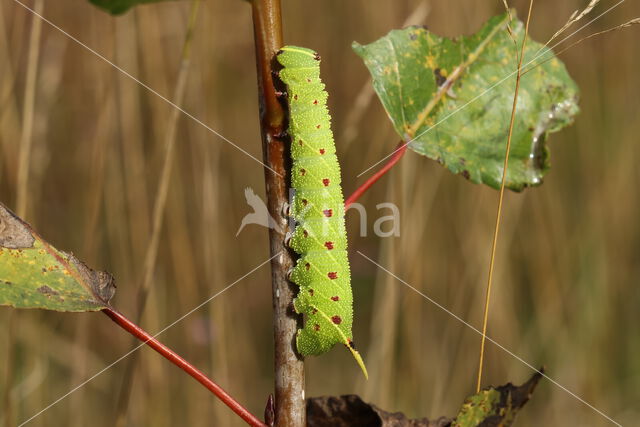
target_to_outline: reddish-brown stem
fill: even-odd
[[[391,156],[385,165],[381,169],[368,179],[347,198],[345,202],[345,210],[349,209],[350,205],[356,201],[375,183],[384,175],[402,158],[406,151],[408,145],[402,141],[398,145],[395,152]]]
[[[200,371],[176,353],[160,342],[116,310],[107,308],[101,311],[110,318],[117,324],[145,344],[149,346],[168,360],[198,381],[215,395],[232,410],[250,425],[256,427],[267,427],[264,423],[252,414],[232,397],[224,390]]]
[[[297,292],[297,287],[287,279],[287,272],[293,268],[294,262],[290,252],[284,243],[287,221],[284,208],[289,200],[289,182],[290,162],[287,142],[283,136],[285,121],[285,111],[278,99],[272,73],[272,64],[274,56],[283,44],[281,9],[280,0],[251,0],[257,72],[259,106],[267,201],[267,205],[270,216],[275,219],[278,226],[269,228],[272,276],[272,287],[275,369],[275,425],[279,427],[297,427],[306,425],[306,418],[304,392],[304,366],[302,357],[295,350],[295,337],[298,329],[302,328],[302,317],[291,310],[291,303]]]

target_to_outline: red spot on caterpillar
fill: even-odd
[[[313,104],[316,105],[318,104],[318,101],[316,100],[314,100]]]
[[[322,180],[322,182],[325,187],[329,186],[330,182],[331,181],[327,178],[326,178]]]
[[[314,329],[315,331],[319,331],[320,329],[320,325],[318,324],[314,324]]]
[[[319,124],[315,127],[318,129],[320,129],[321,125]]]
[[[315,295],[314,294],[314,290],[313,289],[309,289],[309,291],[308,291],[311,296]]]
[[[315,307],[312,311],[312,315],[315,315],[318,311]]]
[[[306,78],[307,82],[311,83],[312,80],[308,78],[307,79]]]
[[[333,242],[329,241],[327,243],[326,241],[324,245],[328,250],[332,250],[334,247],[334,246]]]
[[[331,300],[334,301],[339,301],[339,296],[335,296],[331,297]]]
[[[303,168],[301,168],[300,171],[301,176],[304,176],[306,174],[306,170]]]
[[[320,149],[319,151],[321,155],[325,154],[325,149]]]
[[[308,200],[306,199],[302,199],[302,203],[305,207],[308,203]]]
[[[299,141],[299,145],[302,146],[304,145],[303,141],[301,138]]]
[[[323,210],[323,214],[327,217],[332,217],[332,209],[326,209],[328,210]]]
[[[308,237],[308,232],[307,230],[303,230],[303,235],[305,238]]]
[[[317,53],[315,53],[314,58],[315,60],[320,61],[321,58],[319,54]]]
[[[305,266],[306,270],[309,271],[311,266],[310,267],[310,263],[306,263]]]
[[[337,315],[336,315],[331,318],[331,319],[334,324],[340,324],[342,321],[341,317]]]
[[[337,272],[330,272],[329,271],[328,276],[331,280],[333,280],[337,279],[338,275],[337,277]]]
[[[296,100],[298,100],[298,95],[296,94],[295,93],[293,99]]]

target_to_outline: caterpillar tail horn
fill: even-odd
[[[361,369],[366,379],[368,380],[368,372],[364,362],[360,354],[356,349],[352,347],[352,342],[349,342],[346,346],[349,350],[357,363]]]

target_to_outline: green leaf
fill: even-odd
[[[140,4],[151,3],[155,3],[167,0],[88,0],[93,4],[106,11],[114,15],[121,14],[125,12],[132,7]]]
[[[491,387],[487,388],[476,394],[467,398],[458,414],[451,424],[451,427],[475,427],[480,425],[487,426],[501,426],[506,427],[512,424],[517,413],[528,401],[542,376],[543,368],[540,371],[535,373],[529,381],[520,386],[515,386],[510,383],[496,388]]]
[[[0,305],[8,305],[17,308],[38,308],[61,311],[79,312],[100,310],[109,306],[109,301],[115,292],[114,280],[110,273],[92,270],[74,256],[58,250],[45,241],[26,223],[0,203]]]
[[[508,128],[512,106],[519,49],[514,42],[514,38],[520,43],[524,35],[524,25],[519,21],[511,22],[513,37],[508,33],[509,15],[505,14],[491,19],[475,35],[453,39],[440,37],[421,27],[412,27],[394,31],[367,46],[354,43],[353,48],[364,61],[372,76],[374,87],[396,130],[414,151],[442,163],[454,173],[461,174],[473,182],[500,188]],[[546,145],[547,135],[571,123],[577,111],[578,90],[562,62],[553,56],[553,52],[528,38],[524,62],[526,73],[522,77],[506,183],[508,188],[519,191],[528,186],[539,185],[549,168],[549,154]]]

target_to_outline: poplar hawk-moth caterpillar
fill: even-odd
[[[295,222],[295,227],[288,240],[288,245],[300,256],[290,275],[290,280],[300,287],[294,302],[295,311],[306,315],[305,327],[297,331],[296,342],[298,351],[303,355],[318,355],[328,351],[337,343],[342,343],[348,348],[367,378],[366,367],[352,340],[353,303],[347,247],[344,201],[341,186],[340,170],[326,103],[328,95],[320,78],[320,56],[310,49],[286,45],[277,53],[277,60],[282,67],[277,74],[286,87],[289,115],[288,131],[291,141],[291,186],[294,192],[288,214]]]

